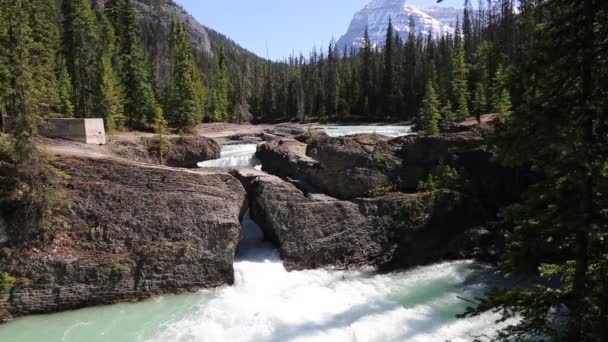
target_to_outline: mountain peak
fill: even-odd
[[[425,35],[432,34],[437,35],[455,32],[452,27],[433,17],[424,11],[418,8],[406,0],[372,0],[360,11],[355,14],[353,19],[346,34],[339,39],[338,44],[342,47],[351,47],[360,48],[363,44],[363,38],[365,30],[367,27],[372,46],[379,46],[384,45],[386,38],[386,32],[388,25],[389,19],[392,19],[392,23],[396,33],[405,38],[409,33],[409,23],[410,17],[413,18],[416,31],[417,34]]]

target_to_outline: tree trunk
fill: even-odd
[[[589,231],[591,227],[593,218],[593,177],[592,170],[593,156],[592,149],[594,137],[593,132],[593,120],[594,114],[591,105],[591,98],[593,90],[593,45],[594,39],[593,35],[594,15],[592,0],[583,0],[583,13],[585,17],[585,23],[583,40],[582,85],[581,99],[583,106],[583,145],[585,149],[583,160],[583,169],[585,180],[582,191],[581,212],[583,219],[582,225],[577,228],[575,244],[576,244],[576,262],[573,287],[572,301],[572,312],[568,332],[568,341],[577,342],[582,341],[584,312],[586,308],[584,302],[587,285]]]

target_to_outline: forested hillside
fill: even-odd
[[[196,118],[196,122],[221,120],[239,110],[243,65],[261,60],[223,35],[202,26],[180,7],[171,1],[95,0],[65,0],[45,3],[38,1],[11,4],[17,12],[28,6],[35,6],[37,11],[30,26],[34,47],[47,55],[41,67],[48,76],[49,99],[39,113],[43,116],[103,117],[110,131],[118,129],[153,129],[155,119],[164,119],[171,124],[176,123],[174,109],[170,104],[180,100],[172,98],[171,90],[177,80],[174,72],[180,63],[190,63],[192,81],[179,87],[194,87],[197,105],[196,112],[188,113]],[[4,87],[0,103],[4,116],[11,116],[15,111],[9,87]],[[2,25],[3,48],[10,49],[20,42],[14,40],[10,21],[5,21]],[[11,70],[13,60],[6,58],[3,66]],[[178,27],[188,34],[183,37],[175,36],[180,32]],[[5,15],[11,14],[9,6],[2,9]],[[187,39],[182,45],[176,45],[178,39]],[[8,77],[0,81],[10,82]],[[220,89],[219,93],[210,89]]]

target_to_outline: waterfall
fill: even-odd
[[[198,164],[199,167],[234,168],[249,167],[258,167],[261,165],[259,161],[255,156],[257,145],[253,144],[240,144],[236,145],[223,145],[220,159],[205,161]]]

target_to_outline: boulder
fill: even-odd
[[[280,177],[298,179],[303,181],[307,181],[309,176],[318,165],[316,161],[306,156],[306,144],[290,139],[277,139],[265,143],[257,147],[256,156],[262,164],[262,170]]]
[[[353,268],[378,263],[378,259],[385,254],[384,248],[373,238],[374,235],[387,236],[371,229],[365,217],[360,213],[357,205],[353,202],[343,201],[323,195],[306,195],[294,185],[275,176],[249,169],[235,171],[235,176],[241,180],[248,192],[251,215],[262,228],[267,238],[279,247],[284,266],[289,270],[312,269],[322,267]]]
[[[108,144],[108,148],[113,155],[126,160],[145,163],[160,164],[175,167],[192,168],[196,168],[199,162],[221,158],[221,147],[215,140],[200,136],[170,137],[169,139],[171,146],[169,150],[162,160],[159,160],[156,148],[159,143],[158,138],[154,137],[150,138],[142,138],[136,142],[125,140],[114,141]]]
[[[280,250],[285,267],[289,270],[311,269],[320,267],[357,268],[363,266],[379,266],[386,270],[408,268],[446,260],[468,258],[487,255],[482,249],[467,231],[485,221],[485,213],[472,198],[453,191],[444,190],[428,193],[405,194],[401,193],[392,193],[372,198],[358,198],[351,201],[339,200],[323,194],[305,193],[293,184],[278,177],[254,170],[243,169],[234,171],[234,175],[242,182],[248,193],[251,215],[262,228],[267,239],[276,244]]]
[[[263,170],[280,177],[296,179],[324,192],[330,196],[345,200],[385,191],[392,187],[394,174],[401,164],[399,159],[396,155],[397,149],[386,137],[368,134],[349,137],[332,138],[321,136],[307,144],[289,139],[283,139],[270,142],[259,146],[256,156],[262,161]]]
[[[45,313],[96,305],[143,299],[156,294],[180,292],[229,284],[234,282],[233,265],[235,249],[240,237],[239,218],[244,211],[245,193],[241,184],[229,174],[210,171],[194,171],[106,160],[94,160],[62,157],[55,161],[56,167],[70,176],[56,185],[66,200],[48,240],[14,243],[10,253],[0,253],[0,273],[6,272],[18,280],[12,290],[0,292],[0,319],[4,320],[32,313]]]
[[[450,163],[455,160],[458,153],[472,149],[477,148],[484,143],[484,138],[479,131],[474,130],[465,132],[453,133],[445,133],[432,136],[426,135],[401,137],[393,140],[392,143],[401,146],[398,154],[402,161],[402,166],[399,176],[403,189],[407,191],[416,191],[419,182],[424,179],[430,173],[442,162],[446,163]]]
[[[171,146],[170,150],[165,158],[165,165],[176,167],[196,168],[198,163],[204,161],[218,159],[221,157],[221,147],[217,142],[212,139],[200,136],[191,136],[187,137],[170,138]]]
[[[292,139],[296,137],[305,133],[306,132],[303,128],[295,126],[287,125],[277,125],[273,127],[265,130],[264,129],[264,133],[274,136],[282,138],[288,138]]]
[[[307,144],[319,139],[325,139],[329,137],[325,131],[326,130],[320,129],[310,129],[304,133],[296,136],[295,139],[303,143],[307,143]]]
[[[441,190],[433,192],[410,194],[394,193],[375,198],[363,198],[355,200],[364,216],[368,217],[369,225],[383,231],[390,232],[392,246],[388,249],[391,253],[389,262],[381,266],[386,269],[409,268],[446,260],[452,260],[475,257],[474,252],[482,253],[472,247],[456,241],[463,241],[468,229],[479,225],[486,220],[486,214],[476,201],[472,198],[456,192],[447,190]]]

